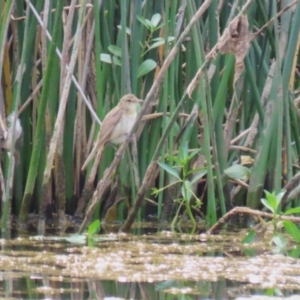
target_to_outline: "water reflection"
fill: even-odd
[[[0,298],[23,299],[103,299],[110,297],[122,299],[180,299],[199,299],[235,299],[242,296],[247,297],[259,294],[277,295],[282,297],[298,294],[300,289],[300,265],[298,259],[279,254],[273,254],[269,241],[263,241],[249,245],[240,244],[245,234],[241,231],[210,236],[205,234],[192,235],[172,232],[167,230],[140,235],[122,234],[99,235],[93,240],[89,240],[84,236],[65,234],[58,235],[53,229],[44,236],[38,236],[26,233],[19,235],[12,233],[13,239],[1,239],[0,270],[1,287]],[[289,251],[299,252],[297,246],[291,244]],[[246,254],[251,249],[252,257]]]

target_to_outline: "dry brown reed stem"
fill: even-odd
[[[37,85],[36,85],[34,89],[30,95],[24,103],[20,108],[18,111],[18,119],[20,116],[27,107],[30,104],[34,97],[36,97],[37,93],[38,93],[42,86],[43,80],[41,79]]]
[[[149,114],[145,115],[142,117],[142,121],[147,121],[159,118],[165,116],[170,116],[170,113],[166,112],[167,113],[159,112],[157,113]],[[188,118],[189,116],[190,115],[185,113],[181,113],[177,116],[179,117]]]
[[[58,141],[61,131],[67,102],[72,79],[73,72],[77,61],[78,52],[80,41],[81,43],[82,23],[83,17],[85,13],[85,7],[86,1],[85,1],[80,13],[80,19],[78,23],[77,29],[75,34],[75,38],[73,47],[69,67],[66,76],[64,86],[61,94],[59,107],[50,144],[48,153],[46,166],[43,177],[43,190],[42,194],[44,195],[45,190],[50,178],[53,163],[54,155],[57,149]]]
[[[61,57],[61,63],[60,84],[60,95],[61,95],[65,81],[65,79],[67,72],[67,67],[69,59],[69,41],[71,38],[72,29],[73,17],[74,19],[75,6],[76,0],[72,0],[69,11],[67,20],[65,20],[65,15],[63,15],[63,25],[64,23],[63,29],[64,35],[62,48]]]
[[[86,149],[87,145],[86,146],[85,125],[85,108],[83,105],[82,97],[78,97],[78,107],[82,107],[79,109],[77,109],[75,124],[75,130],[76,152],[75,185],[74,187],[76,195],[80,195],[80,180],[82,163],[85,156],[84,150]],[[95,23],[93,20],[91,28],[88,35],[86,35],[87,43],[83,42],[82,44],[86,45],[86,49],[81,49],[82,55],[82,60],[84,55],[85,55],[83,63],[80,59],[80,67],[82,71],[81,77],[79,81],[81,87],[84,92],[86,91],[87,77],[88,79],[90,61],[91,59],[92,50],[94,39]]]
[[[295,85],[295,78],[297,78],[299,74],[299,72],[297,75],[296,69],[297,71],[297,66],[300,53],[300,36],[299,34],[298,39],[296,49],[299,49],[295,52],[294,56],[292,70],[295,70],[295,72],[291,72],[289,84],[289,90],[293,90]],[[285,35],[287,34],[285,31]],[[284,44],[285,45],[288,43]],[[283,52],[284,54],[284,49]]]
[[[54,176],[55,174],[55,187],[56,185],[55,194],[56,204],[59,220],[60,225],[65,224],[66,220],[65,215],[65,211],[66,199],[65,195],[66,183],[66,173],[63,156],[63,141],[65,122],[65,118],[63,118],[61,125],[61,130],[57,142],[57,146],[55,159],[54,164],[55,162]],[[66,24],[63,28],[64,30],[63,48],[64,54],[64,62],[62,67],[60,70],[60,89],[59,94],[61,98],[63,92],[63,88],[65,84],[65,79],[67,74],[66,69],[68,64],[70,43],[69,42],[72,37],[72,24],[74,19],[75,11],[75,7],[76,1],[72,0],[70,7]],[[63,11],[63,17],[67,14]],[[84,26],[82,24],[82,29]]]
[[[236,143],[250,132],[250,129],[249,128],[247,129],[242,132],[237,136],[233,139],[232,139],[230,144],[233,145]]]
[[[228,148],[231,150],[236,150],[240,151],[249,152],[255,154],[257,153],[257,151],[253,149],[248,147],[235,145],[232,145]]]
[[[207,234],[212,234],[216,232],[218,230],[232,217],[238,214],[248,214],[252,216],[265,217],[263,218],[273,219],[275,214],[263,212],[258,210],[251,209],[246,207],[236,207],[230,211],[223,216],[223,217],[219,219],[217,223],[210,228],[207,232]],[[300,217],[288,216],[280,216],[279,219],[282,220],[287,220],[291,221],[295,223],[300,223]]]
[[[82,233],[96,206],[101,200],[101,198],[106,187],[110,182],[112,176],[121,159],[128,144],[146,112],[151,102],[155,100],[155,95],[158,89],[161,85],[165,74],[180,48],[180,46],[193,26],[208,8],[212,0],[206,0],[199,9],[190,21],[165,60],[157,76],[144,101],[144,103],[132,129],[127,138],[119,148],[112,163],[109,168],[105,171],[103,179],[98,184],[92,198],[91,204],[88,208],[84,219],[79,229],[79,233]],[[142,201],[151,178],[156,168],[156,162],[151,162],[147,170],[141,187],[137,194],[137,198],[122,229],[124,231],[129,230],[134,220]]]
[[[83,22],[83,27],[85,27],[87,22],[90,18],[93,11],[94,10],[91,9],[87,10],[87,12]],[[69,48],[71,48],[73,44],[75,36],[73,36],[69,42]]]
[[[287,190],[286,191],[282,198],[281,203],[283,209],[288,203],[288,198],[292,198],[295,199],[299,193],[299,188],[300,176],[300,172],[299,172],[287,183],[286,183],[283,189]],[[296,194],[293,193],[297,192],[296,193]]]
[[[71,78],[76,88],[82,97],[92,116],[95,121],[101,126],[101,122],[98,117],[90,103],[90,102],[86,97],[79,84],[74,75],[72,74]],[[45,28],[44,24],[34,6],[33,6],[29,0],[25,0],[28,5],[35,16],[38,22],[42,28]],[[59,58],[62,59],[62,55],[59,49],[57,48],[56,47],[56,52]],[[46,30],[47,37],[49,41],[52,41],[52,38],[49,32]],[[66,67],[68,71],[69,66],[68,63],[66,66]]]

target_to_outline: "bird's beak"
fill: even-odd
[[[141,99],[136,99],[136,102],[139,103],[143,103],[143,100]]]

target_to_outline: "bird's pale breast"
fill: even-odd
[[[133,113],[129,114],[123,114],[123,115],[120,121],[116,126],[113,131],[110,140],[110,142],[116,144],[120,144],[124,142],[128,134],[132,128],[135,121],[136,115],[136,113]]]

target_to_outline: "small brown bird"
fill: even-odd
[[[137,104],[144,102],[132,94],[127,94],[122,97],[119,102],[117,106],[112,109],[105,117],[102,124],[98,137],[91,152],[82,167],[83,171],[98,151],[98,156],[100,155],[105,147],[108,143],[116,144],[120,144],[124,142],[134,123],[137,115],[136,110]]]

